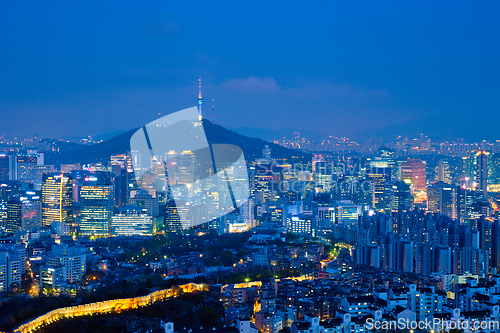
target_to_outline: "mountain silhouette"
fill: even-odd
[[[311,160],[312,155],[303,151],[291,149],[256,138],[252,138],[239,134],[206,120],[203,120],[203,125],[208,142],[212,144],[233,144],[239,146],[243,151],[248,162],[262,157],[262,150],[267,144],[272,152],[272,157],[280,161],[291,163],[307,162]],[[124,154],[129,154],[130,146],[130,139],[137,130],[136,128],[120,134],[105,141],[92,145],[82,145],[74,147],[61,147],[59,152],[45,152],[45,164],[59,166],[62,164],[73,164],[78,163],[82,164],[97,163],[99,162],[106,163],[110,160],[110,156]]]

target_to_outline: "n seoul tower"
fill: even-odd
[[[202,100],[201,83],[201,76],[199,79],[199,89],[198,102],[198,106],[199,120],[201,123],[202,119],[202,106],[203,100]]]

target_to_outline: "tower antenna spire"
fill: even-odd
[[[214,112],[215,108],[214,103],[214,99],[212,99],[212,124],[215,124]]]
[[[198,102],[198,106],[199,120],[201,123],[202,119],[202,106],[203,100],[202,100],[201,83],[201,77],[199,77],[199,89]]]

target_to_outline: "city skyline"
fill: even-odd
[[[316,0],[312,2],[222,2],[198,3],[136,2],[73,3],[57,2],[0,3],[0,163],[0,333],[64,332],[179,333],[366,333],[371,332],[500,333],[500,35],[500,2],[375,2],[339,3]]]

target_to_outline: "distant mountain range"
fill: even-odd
[[[453,118],[442,116],[429,117],[415,120],[395,125],[386,126],[382,128],[370,129],[354,132],[348,137],[361,142],[371,139],[381,138],[385,141],[390,141],[394,140],[396,136],[400,135],[404,137],[414,138],[419,137],[421,133],[429,137],[433,141],[453,141],[457,139],[463,139],[468,143],[479,142],[483,140],[494,141],[500,139],[500,116],[495,119],[481,118],[480,114],[471,114],[469,119],[465,119],[461,117],[457,116]],[[469,124],[465,130],[463,123]]]
[[[457,139],[463,139],[468,143],[479,142],[483,140],[494,141],[500,139],[500,116],[495,119],[481,119],[476,115],[471,115],[471,120],[478,119],[471,123],[465,130],[462,123],[468,121],[458,116],[452,118],[440,115],[439,116],[423,118],[403,123],[377,128],[358,130],[353,130],[343,133],[334,133],[328,134],[294,128],[280,129],[269,129],[245,127],[231,129],[240,134],[251,137],[257,137],[269,141],[280,140],[284,138],[291,139],[295,136],[294,133],[299,132],[301,137],[318,142],[328,139],[329,135],[340,137],[346,136],[353,140],[360,142],[365,142],[375,139],[381,139],[385,142],[393,141],[398,136],[413,138],[419,138],[421,133],[427,136],[433,141],[453,141]]]
[[[83,145],[60,148],[60,152],[49,152],[45,153],[45,163],[50,165],[71,164],[78,163],[85,164],[101,162],[105,163],[109,161],[111,155],[127,154],[130,149],[130,139],[137,129],[137,128],[122,133],[104,141],[93,145]],[[273,158],[284,160],[291,162],[310,161],[312,157],[311,154],[296,150],[289,149],[263,140],[258,138],[251,138],[234,132],[223,127],[204,120],[203,124],[207,139],[211,144],[218,143],[233,144],[239,146],[243,150],[246,159],[251,161],[262,156],[262,150],[267,144],[271,149]]]
[[[271,142],[275,140],[279,140],[284,138],[291,139],[295,136],[294,133],[299,132],[301,137],[305,137],[311,140],[321,141],[329,136],[312,131],[302,130],[296,128],[278,129],[280,130],[246,127],[241,127],[239,128],[232,128],[231,130],[239,134],[250,137],[255,138],[259,138]]]

